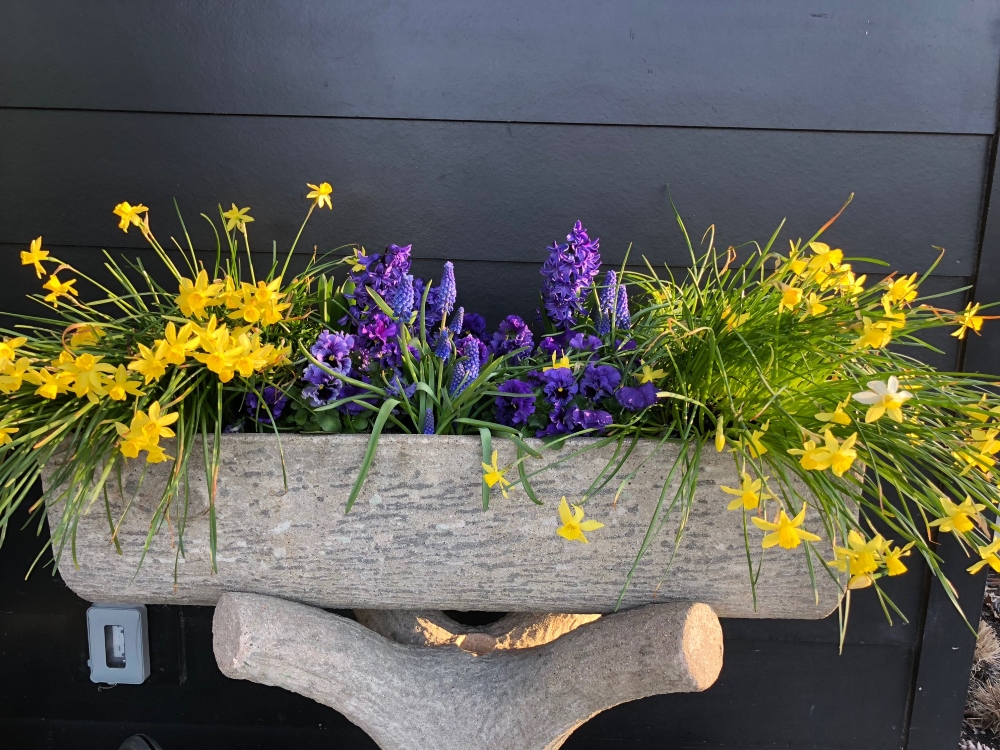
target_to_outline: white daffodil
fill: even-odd
[[[899,423],[903,423],[902,405],[914,395],[906,390],[899,390],[899,382],[896,376],[892,376],[886,381],[871,381],[867,384],[870,390],[854,394],[853,399],[858,402],[869,406],[865,416],[865,423],[873,423],[887,413],[890,418]]]

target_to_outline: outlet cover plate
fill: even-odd
[[[113,684],[141,684],[150,676],[150,668],[147,611],[145,605],[94,604],[87,611],[87,623],[90,658],[88,662],[91,672],[91,680],[96,683]]]

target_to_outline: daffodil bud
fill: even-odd
[[[720,453],[725,449],[726,441],[723,431],[723,421],[720,416],[717,421],[715,440],[715,449]]]

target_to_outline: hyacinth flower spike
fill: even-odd
[[[623,330],[630,330],[631,324],[627,294],[625,284],[618,286],[615,318],[617,328]]]
[[[430,407],[425,410],[424,423],[422,434],[429,435],[433,435],[435,432],[435,419],[433,411]]]

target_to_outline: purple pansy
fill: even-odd
[[[500,324],[497,331],[493,335],[490,347],[494,354],[499,357],[521,349],[525,350],[513,356],[511,361],[518,362],[528,356],[533,342],[533,335],[527,324],[518,315],[508,315]]]
[[[593,401],[597,401],[603,398],[613,395],[621,382],[621,374],[615,367],[608,365],[598,365],[588,364],[584,371],[580,381],[580,393]]]
[[[615,394],[618,401],[622,407],[629,411],[638,411],[646,408],[654,404],[657,399],[657,390],[653,383],[645,383],[637,387],[622,387]]]
[[[281,416],[283,410],[287,404],[288,400],[284,393],[274,386],[266,386],[262,393],[264,403],[262,404],[256,393],[247,393],[245,401],[245,407],[248,414],[261,424],[272,425],[272,415],[275,421]]]
[[[513,394],[509,396],[497,396],[495,401],[497,421],[502,424],[513,427],[526,425],[528,420],[535,411],[535,399],[533,386],[523,381],[516,379],[511,379],[499,385],[498,390],[504,393]]]

